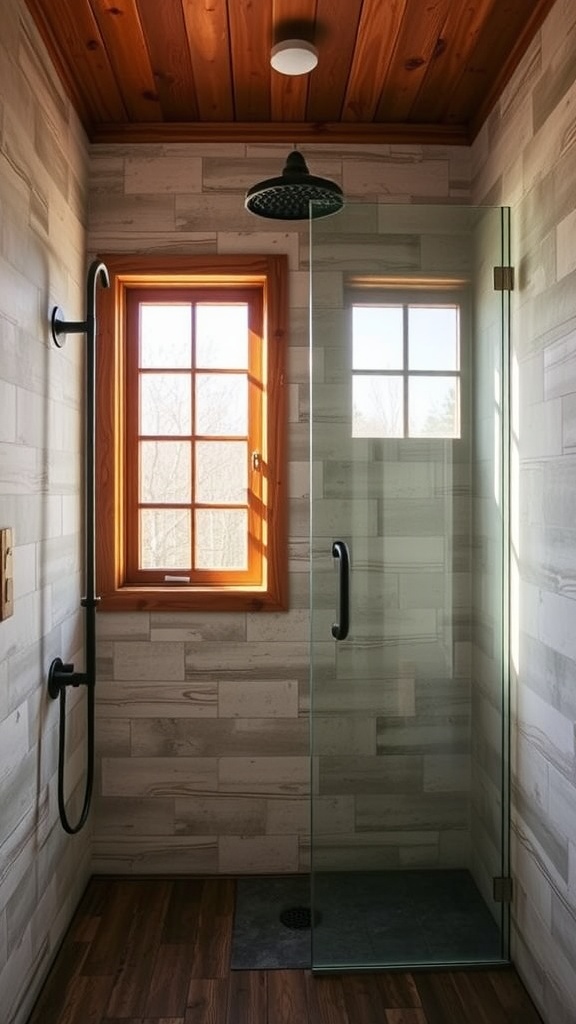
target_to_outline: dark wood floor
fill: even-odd
[[[510,969],[444,972],[380,973],[314,977],[306,970],[229,971],[235,889],[233,879],[114,879],[92,878],[28,1024],[539,1024],[540,1019],[515,972]]]

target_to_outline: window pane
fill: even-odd
[[[248,464],[247,466],[248,446],[246,442],[197,442],[196,447],[196,500],[200,503],[229,503],[238,504],[247,502]]]
[[[214,510],[198,509],[195,518],[196,531],[195,538],[195,553],[196,567],[200,569],[243,570],[247,569],[247,525],[248,519],[246,511],[233,509],[227,510]]]
[[[189,435],[191,431],[191,375],[182,373],[162,374],[140,374],[140,433],[146,435]]]
[[[354,376],[353,381],[353,404],[352,437],[402,437],[404,433],[403,424],[403,378],[398,376]]]
[[[191,502],[191,444],[186,442],[144,441],[140,443],[140,501],[144,503],[158,503]]]
[[[191,304],[149,304],[143,303],[140,307],[140,366],[144,368],[191,368]]]
[[[189,569],[191,565],[191,514],[189,509],[140,509],[140,568],[145,569]]]
[[[458,323],[459,319],[457,307],[436,308],[423,306],[409,308],[409,369],[414,370],[459,370],[458,338],[459,334]]]
[[[459,419],[459,381],[453,377],[423,377],[409,379],[409,434],[413,437],[443,437],[447,438],[460,436]]]
[[[226,435],[247,435],[248,430],[247,389],[247,376],[243,374],[198,374],[196,378],[196,430],[198,434],[219,436]]]
[[[196,366],[203,368],[213,367],[224,368],[248,368],[248,308],[246,304],[217,305],[199,304],[196,308]]]
[[[372,306],[353,306],[353,341],[352,364],[353,369],[372,369],[401,370],[403,366],[403,311],[401,307]]]

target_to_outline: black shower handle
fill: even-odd
[[[331,630],[333,638],[340,641],[346,639],[349,629],[349,592],[350,558],[347,545],[344,541],[338,540],[333,542],[332,553],[333,558],[338,559],[339,567],[339,597],[338,622],[334,623]]]

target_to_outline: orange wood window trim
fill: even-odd
[[[263,457],[260,471],[250,471],[247,490],[247,544],[248,564],[245,570],[202,570],[183,565],[171,569],[145,570],[139,566],[139,535],[133,524],[138,522],[140,503],[138,499],[138,462],[137,455],[140,436],[138,425],[140,407],[138,390],[139,376],[160,371],[140,367],[138,355],[139,315],[141,303],[184,302],[193,306],[205,303],[243,302],[248,307],[248,364],[246,373],[250,419],[246,439],[249,451],[263,453],[269,432],[262,427],[262,395],[266,389],[263,367],[264,330],[262,289],[257,285],[250,287],[230,284],[228,288],[195,286],[176,289],[132,288],[126,290],[126,370],[126,460],[125,489],[126,549],[125,572],[126,584],[136,586],[165,586],[164,573],[189,574],[192,586],[263,586],[266,567],[265,553],[262,548],[262,519],[267,520],[266,510],[262,508],[262,488],[267,486],[267,459]],[[194,475],[194,440],[202,439],[192,427],[189,439],[191,444],[191,479]],[[188,369],[182,368],[178,371],[164,369],[164,373],[177,372],[190,374],[191,384],[198,369],[195,359]],[[214,374],[243,373],[239,369],[216,367],[206,371]],[[192,483],[191,517],[202,503],[197,501]]]
[[[110,272],[110,288],[98,291],[96,492],[97,496],[97,583],[103,610],[281,610],[287,607],[286,421],[285,348],[287,332],[287,258],[283,256],[137,256],[101,255]],[[252,322],[249,341],[251,364],[262,363],[248,382],[258,400],[251,404],[249,431],[255,438],[262,429],[259,448],[262,452],[263,470],[249,469],[249,525],[255,548],[262,548],[263,572],[256,584],[251,561],[252,574],[200,572],[196,585],[167,584],[147,574],[135,581],[128,573],[128,552],[136,532],[128,498],[130,489],[134,495],[136,459],[127,460],[127,410],[137,382],[129,377],[126,353],[126,331],[128,296],[136,292],[164,290],[173,299],[175,289],[210,289],[214,295],[235,289],[260,292],[262,311],[261,339]]]

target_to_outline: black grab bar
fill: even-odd
[[[52,337],[56,345],[61,348],[65,341],[64,336],[70,333],[86,333],[85,390],[84,530],[84,553],[85,595],[81,600],[81,605],[85,610],[85,672],[76,671],[73,664],[63,662],[61,658],[54,659],[48,672],[48,690],[51,698],[60,700],[58,772],[58,804],[61,823],[65,831],[72,835],[79,832],[87,820],[92,796],[94,773],[94,695],[96,676],[96,608],[99,600],[95,590],[95,391],[96,369],[96,286],[99,278],[103,288],[110,285],[109,273],[104,263],[94,260],[89,267],[86,286],[86,321],[66,321],[60,307],[53,308],[51,320]],[[87,685],[87,771],[83,806],[77,825],[71,825],[66,814],[64,791],[64,776],[66,717],[66,687]]]
[[[339,569],[339,582],[338,621],[332,625],[331,632],[335,640],[344,640],[348,636],[349,628],[349,593],[350,559],[348,547],[344,541],[338,540],[333,542],[332,553],[333,558],[338,559]]]

